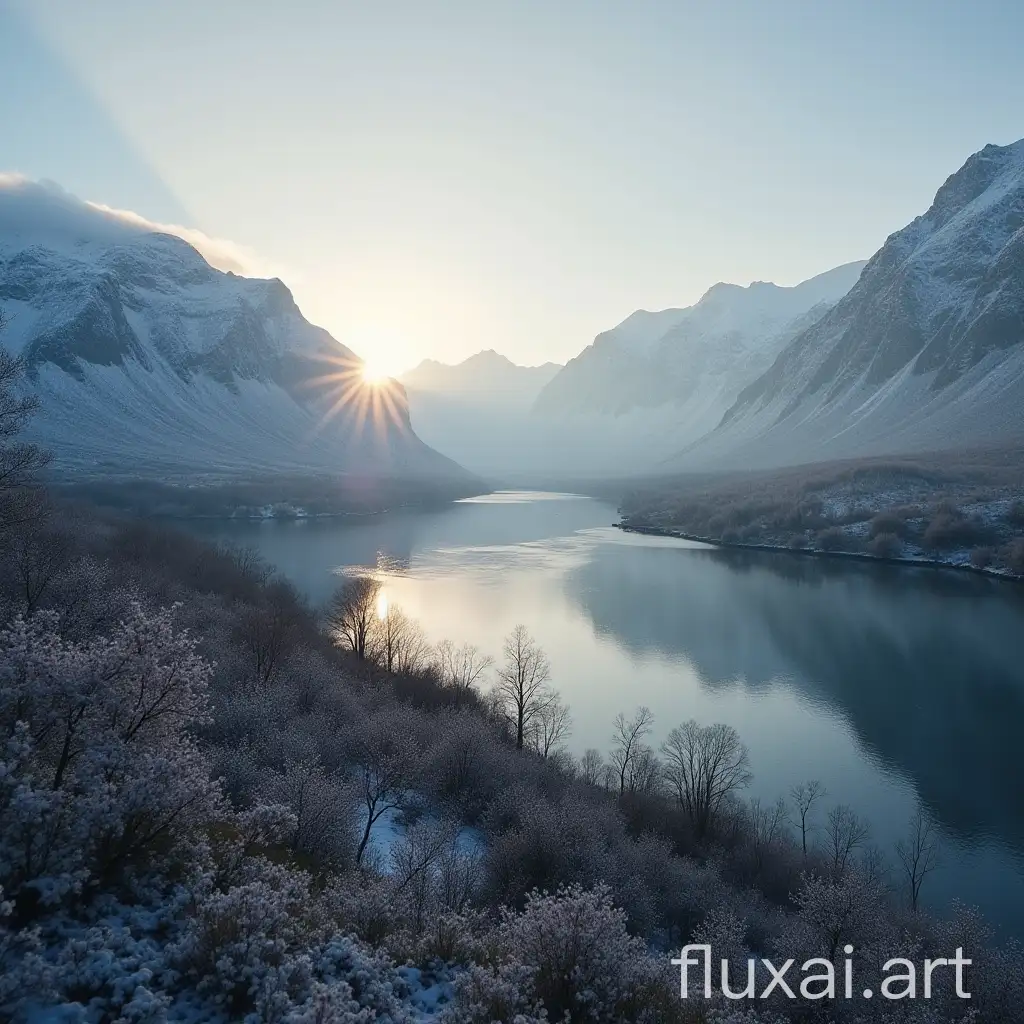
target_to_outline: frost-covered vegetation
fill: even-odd
[[[485,1022],[747,1022],[788,1020],[1016,1021],[1024,1004],[1024,967],[1017,947],[997,944],[967,908],[937,920],[915,909],[935,857],[934,833],[922,817],[891,862],[869,845],[866,825],[811,783],[773,807],[742,799],[752,770],[739,735],[715,723],[683,722],[657,751],[650,745],[651,715],[642,707],[609,723],[609,749],[573,758],[563,749],[569,723],[542,652],[524,630],[512,628],[496,667],[474,649],[447,644],[433,651],[399,610],[382,605],[371,580],[348,580],[327,609],[315,610],[249,551],[211,548],[164,527],[51,503],[30,478],[43,456],[16,443],[24,415],[6,388],[0,409],[0,1018],[18,1021]],[[709,941],[720,956],[831,957],[848,942],[856,947],[858,979],[870,984],[887,956],[946,956],[962,945],[973,959],[969,1007],[942,977],[928,1003],[837,1005],[823,1012],[779,997],[740,1011],[723,999],[681,1002],[671,956],[688,940]]]
[[[623,522],[630,527],[676,533],[727,545],[747,545],[962,565],[1007,575],[1024,576],[1024,453],[1015,448],[984,452],[950,453],[906,459],[868,459],[755,474],[678,478],[635,489],[622,502]]]

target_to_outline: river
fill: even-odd
[[[955,898],[978,906],[1004,934],[1024,933],[1024,777],[1018,755],[1024,735],[1024,590],[1018,585],[930,568],[908,568],[786,554],[725,551],[678,539],[634,535],[617,530],[615,507],[579,496],[528,492],[504,492],[465,500],[436,511],[398,511],[381,516],[284,521],[193,521],[189,527],[210,539],[254,546],[317,603],[324,603],[339,581],[338,571],[362,565],[382,578],[388,599],[418,621],[431,641],[467,641],[500,658],[502,639],[516,623],[524,623],[549,655],[553,681],[571,707],[574,725],[568,747],[609,749],[614,715],[645,703],[655,712],[655,745],[676,724],[691,718],[734,725],[749,748],[754,778],[749,794],[771,801],[802,780],[818,778],[829,793],[815,817],[819,827],[831,805],[846,802],[871,823],[873,841],[888,857],[920,801],[942,832],[941,866],[925,882],[921,899],[940,912]]]

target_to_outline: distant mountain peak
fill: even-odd
[[[516,404],[531,403],[544,385],[561,369],[560,365],[549,363],[538,366],[524,366],[513,363],[507,356],[491,348],[476,353],[457,364],[444,364],[428,358],[400,378],[412,396],[423,394],[457,397],[461,401],[497,401]]]

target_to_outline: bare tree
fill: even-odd
[[[649,795],[657,792],[662,775],[662,766],[653,749],[645,744],[641,744],[637,749],[630,765],[625,781],[626,792],[633,794],[644,794]]]
[[[580,760],[578,767],[580,780],[587,784],[597,786],[604,786],[606,781],[606,765],[600,751],[594,748],[588,748]]]
[[[874,886],[883,887],[887,886],[889,875],[889,865],[883,851],[875,845],[869,843],[863,849],[858,859],[858,867],[860,875],[869,883]]]
[[[433,657],[433,649],[419,624],[411,620],[407,620],[408,626],[401,638],[398,648],[394,671],[400,674],[409,675],[414,675],[423,671],[428,668]]]
[[[367,645],[368,655],[390,673],[410,674],[421,668],[426,661],[429,647],[421,628],[396,605],[390,603],[385,607],[375,604],[375,622],[371,619],[371,635]]]
[[[302,601],[294,587],[286,581],[278,579],[265,588],[258,603],[244,608],[240,614],[234,630],[235,637],[246,652],[255,678],[264,683],[271,681],[287,657],[297,646],[301,638],[305,617]]]
[[[846,871],[853,853],[863,845],[869,837],[870,829],[866,822],[859,818],[848,805],[838,805],[829,812],[825,828],[826,851],[830,861],[832,871],[835,876],[842,876]]]
[[[517,749],[523,749],[527,733],[535,719],[557,700],[557,695],[549,685],[550,667],[547,657],[531,636],[524,625],[518,624],[506,639],[504,645],[505,663],[499,668],[493,693],[497,703],[512,724]]]
[[[527,745],[546,760],[569,735],[572,729],[572,720],[569,707],[557,697],[539,711],[527,729]]]
[[[925,877],[939,866],[939,842],[937,833],[934,827],[919,808],[911,820],[907,838],[896,843],[895,847],[896,855],[906,877],[912,910],[917,911],[920,892]]]
[[[50,455],[36,445],[18,439],[39,404],[37,395],[23,393],[20,387],[26,368],[24,361],[0,346],[0,529],[5,529],[37,519],[41,496],[36,486],[38,474],[50,462]],[[0,310],[0,333],[9,322]]]
[[[231,544],[224,544],[220,548],[230,559],[240,574],[258,586],[266,585],[273,575],[273,568],[265,561],[257,548],[251,545],[242,546]]]
[[[614,722],[613,743],[610,760],[618,774],[619,794],[625,793],[629,779],[638,759],[645,748],[644,739],[650,734],[654,719],[652,711],[647,706],[639,706],[630,720],[621,712],[617,714]]]
[[[439,868],[446,852],[450,852],[457,843],[459,827],[457,822],[445,820],[437,821],[425,819],[414,824],[392,848],[390,853],[391,873],[394,884],[393,897],[404,892],[415,935],[422,932],[428,910],[437,898]]]
[[[24,615],[31,616],[39,606],[54,580],[65,570],[74,550],[73,542],[68,535],[55,530],[29,527],[17,531],[10,544],[8,573],[10,582],[16,589],[16,605]]]
[[[759,798],[751,798],[749,802],[749,839],[755,870],[760,872],[768,852],[779,843],[785,833],[786,807],[784,799],[780,797],[774,804],[763,806]]]
[[[796,823],[800,829],[803,855],[806,859],[807,853],[808,818],[814,804],[826,795],[825,786],[818,780],[809,780],[793,787],[790,792],[796,810]]]
[[[489,656],[482,655],[474,645],[466,644],[457,647],[447,638],[438,645],[435,658],[435,668],[442,685],[451,689],[454,693],[456,706],[462,703],[475,688],[484,672],[493,665],[493,659]]]
[[[407,791],[416,780],[421,766],[421,755],[417,745],[411,740],[400,711],[382,711],[361,726],[356,744],[356,788],[366,814],[363,832],[356,851],[356,865],[361,863],[374,826],[385,812],[404,806]]]
[[[751,779],[748,751],[733,728],[721,723],[703,727],[693,719],[671,730],[661,749],[665,766],[665,775],[680,806],[688,816],[698,836],[706,835],[727,797],[748,785]]]
[[[380,618],[378,608],[381,586],[379,581],[367,576],[359,576],[348,580],[340,586],[330,600],[327,613],[327,628],[336,645],[353,652],[361,661],[373,657],[373,643]]]

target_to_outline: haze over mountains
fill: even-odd
[[[351,473],[382,476],[431,477],[462,474],[453,462],[427,447],[411,429],[403,391],[396,383],[381,397],[359,383],[360,358],[305,320],[282,281],[251,279],[217,271],[181,237],[157,233],[80,201],[55,188],[22,181],[0,187],[0,307],[9,321],[0,342],[24,356],[42,407],[30,425],[32,436],[54,452],[60,473],[153,475],[278,472]]]
[[[694,306],[653,312],[640,310],[601,336],[565,366],[520,367],[493,351],[482,352],[451,368],[428,360],[404,377],[414,421],[425,440],[477,473],[521,480],[625,475],[655,464],[715,427],[742,389],[764,369],[793,336],[820,317],[854,284],[864,263],[850,263],[791,288],[758,281],[747,287],[716,284]]]

